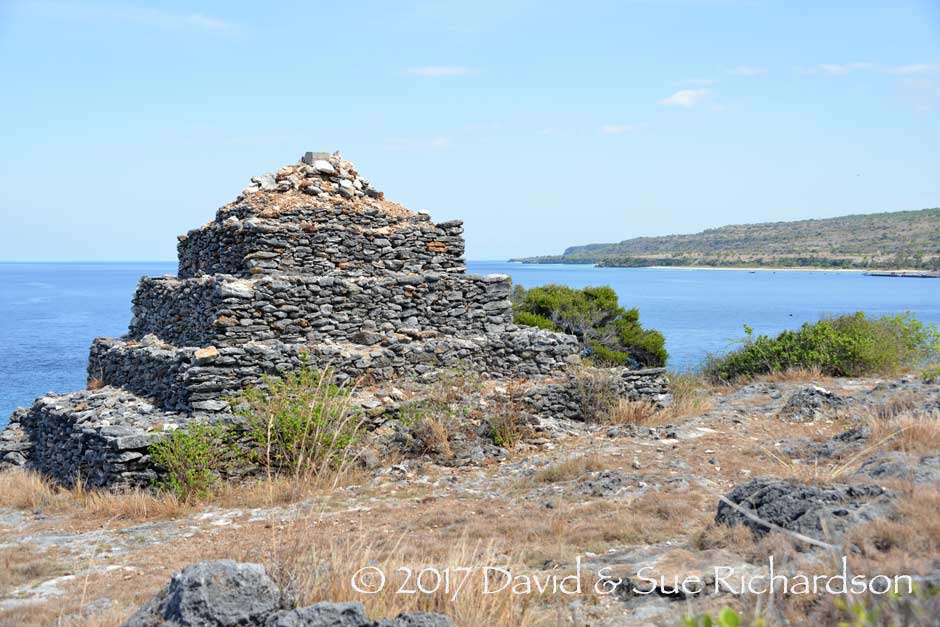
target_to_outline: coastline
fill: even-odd
[[[674,266],[656,265],[644,266],[601,266],[591,263],[576,264],[572,263],[534,263],[514,260],[510,260],[506,263],[536,266],[542,265],[563,266],[587,266],[608,269],[624,269],[693,270],[724,271],[775,272],[779,271],[788,272],[814,272],[837,273],[869,273],[874,272],[924,274],[930,272],[925,270],[905,269],[876,270],[859,268],[826,268],[790,266],[784,267],[750,266]]]

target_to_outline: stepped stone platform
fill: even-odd
[[[258,177],[232,202],[218,210],[215,220],[178,238],[178,276],[142,277],[135,294],[128,334],[120,338],[96,338],[91,346],[88,371],[89,390],[39,398],[31,408],[17,410],[0,436],[0,467],[33,467],[67,485],[80,479],[91,487],[148,485],[156,475],[147,448],[166,433],[195,420],[234,421],[227,399],[246,387],[260,383],[264,375],[278,375],[299,367],[304,359],[314,368],[332,367],[337,382],[366,379],[374,383],[402,377],[433,377],[441,368],[469,368],[488,377],[542,380],[530,393],[530,406],[570,417],[578,412],[564,372],[579,360],[580,346],[574,337],[513,324],[510,280],[506,275],[477,276],[465,273],[463,227],[459,220],[434,224],[427,214],[416,213],[389,201],[338,154],[306,153],[299,163]],[[659,398],[666,392],[662,369],[622,374],[624,396]]]

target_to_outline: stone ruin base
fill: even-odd
[[[238,419],[229,412],[226,401],[194,401],[224,403],[225,407],[216,411],[174,411],[159,407],[154,402],[119,387],[106,386],[98,389],[41,397],[30,407],[15,411],[8,427],[0,433],[0,468],[25,467],[34,469],[65,485],[74,485],[77,480],[92,488],[149,487],[159,476],[149,454],[149,446],[170,432],[194,422],[236,423]],[[516,408],[529,420],[586,420],[584,392],[580,379],[582,371],[565,371],[533,379],[514,379],[512,397]],[[632,370],[624,368],[592,369],[601,373],[613,387],[610,392],[620,398],[649,401],[662,405],[670,403],[665,369]],[[382,386],[357,389],[352,405],[363,413],[365,427],[372,432],[399,418],[403,407],[424,400],[420,394],[406,401],[398,401],[382,392]],[[420,374],[412,370],[419,392],[423,381],[432,382],[443,370],[436,369]],[[154,353],[162,349],[151,347]]]

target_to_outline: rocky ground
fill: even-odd
[[[441,612],[460,625],[674,625],[685,615],[734,607],[750,616],[756,609],[778,623],[794,616],[813,615],[818,624],[835,624],[838,610],[824,595],[740,595],[727,582],[766,573],[769,555],[783,572],[831,573],[844,554],[854,573],[914,576],[924,586],[940,584],[940,523],[933,519],[940,503],[940,387],[909,377],[892,380],[836,379],[764,381],[733,388],[708,389],[686,407],[652,413],[624,407],[607,422],[546,421],[528,426],[515,446],[482,445],[485,418],[468,410],[466,430],[445,421],[435,440],[415,433],[413,422],[387,426],[370,462],[337,485],[291,492],[275,481],[229,492],[210,505],[170,505],[138,495],[100,499],[90,494],[24,496],[22,487],[36,478],[7,473],[0,503],[0,624],[120,625],[185,566],[199,560],[226,559],[261,563],[300,606],[323,601],[362,601],[373,620],[405,611]],[[442,400],[452,422],[472,395],[455,383]],[[704,593],[676,584],[692,575],[704,582]],[[379,593],[356,592],[376,585],[377,570],[385,573],[386,585]],[[579,574],[580,591],[569,594],[563,579]],[[513,585],[494,594],[498,580],[511,571]],[[716,567],[731,577],[716,583]],[[596,584],[619,580],[613,590]]]

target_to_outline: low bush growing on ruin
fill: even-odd
[[[636,308],[627,310],[619,306],[616,293],[609,287],[588,287],[580,290],[558,285],[549,285],[526,290],[517,286],[513,294],[515,323],[556,331],[576,336],[584,346],[587,353],[597,365],[628,365],[642,367],[658,367],[664,365],[668,357],[663,336],[657,331],[643,328],[639,321],[639,313]]]
[[[153,461],[161,471],[161,478],[157,480],[157,487],[172,493],[184,501],[207,498],[213,494],[222,478],[238,460],[241,455],[235,445],[234,432],[230,425],[194,422],[184,428],[177,429],[161,440],[151,445],[150,454]]]
[[[282,377],[265,377],[262,385],[246,389],[232,403],[238,415],[242,417],[251,439],[256,448],[254,453],[260,463],[272,472],[287,473],[299,478],[319,475],[328,470],[338,470],[349,460],[350,448],[360,439],[361,417],[350,408],[351,390],[332,383],[332,369],[317,372],[304,364],[301,368]]]
[[[838,376],[891,375],[940,358],[940,333],[935,326],[922,323],[910,314],[869,318],[862,311],[854,314],[824,319],[814,323],[805,323],[800,329],[784,331],[775,337],[754,334],[750,327],[745,326],[746,335],[742,347],[721,357],[713,358],[706,364],[705,371],[709,379],[718,382],[730,382],[757,375],[783,372],[791,370],[817,370],[823,375]]]
[[[593,368],[580,368],[574,371],[574,381],[582,417],[589,422],[606,422],[611,411],[617,406],[620,396],[618,377],[611,372]]]

